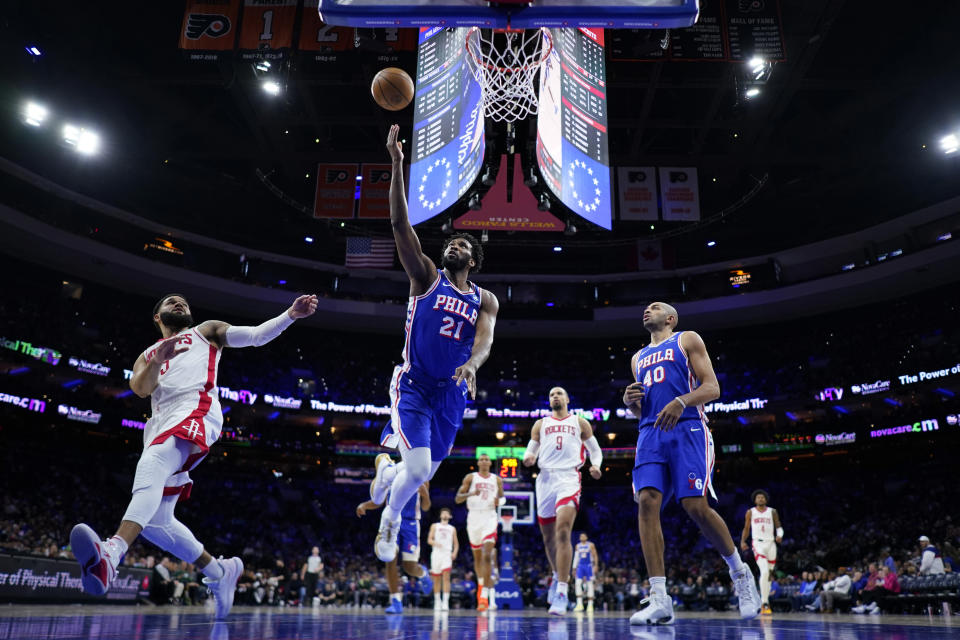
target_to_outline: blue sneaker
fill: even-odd
[[[389,606],[385,609],[385,613],[390,614],[402,614],[403,608],[402,601],[393,597]]]
[[[424,596],[430,596],[433,592],[433,580],[429,573],[423,565],[419,565],[423,571],[423,575],[419,579],[419,585],[421,592]]]

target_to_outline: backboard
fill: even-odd
[[[363,27],[431,27],[435,26],[528,29],[543,27],[644,28],[654,29],[690,27],[696,22],[699,10],[699,0],[536,0],[528,3],[504,2],[492,5],[485,0],[319,0],[319,13],[324,23],[340,26]]]

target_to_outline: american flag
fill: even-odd
[[[355,268],[389,268],[393,266],[395,244],[393,239],[361,237],[347,237],[345,266]]]

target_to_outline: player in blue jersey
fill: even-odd
[[[420,242],[408,219],[404,185],[402,144],[398,141],[399,126],[392,125],[386,145],[392,160],[390,203],[391,222],[400,260],[410,280],[410,295],[405,326],[406,338],[403,351],[403,363],[395,368],[391,381],[391,420],[384,432],[383,445],[398,449],[403,460],[392,483],[389,501],[383,511],[375,548],[378,558],[388,563],[395,555],[401,508],[424,482],[430,480],[452,447],[456,433],[461,428],[467,393],[476,396],[476,371],[489,358],[498,306],[497,297],[470,282],[467,277],[482,266],[483,248],[470,234],[456,234],[447,238],[442,249],[442,270],[423,252]],[[378,476],[374,483],[384,484]]]
[[[639,431],[633,475],[633,493],[639,508],[639,529],[642,549],[650,578],[651,595],[640,604],[646,605],[631,617],[630,624],[671,624],[674,620],[672,602],[665,588],[664,543],[659,514],[665,499],[677,499],[711,544],[720,551],[729,567],[743,619],[752,619],[760,613],[761,604],[753,576],[741,559],[725,523],[706,501],[708,493],[716,499],[710,482],[714,461],[714,447],[702,404],[720,397],[719,384],[703,341],[697,333],[691,331],[675,332],[679,313],[667,303],[654,302],[644,310],[643,326],[650,334],[650,343],[638,351],[631,360],[631,372],[635,380],[626,390],[623,399],[626,406],[639,420]]]
[[[598,564],[598,555],[594,543],[589,541],[586,533],[581,533],[574,552],[575,570],[575,591],[577,602],[574,612],[584,611],[583,601],[584,583],[586,583],[586,592],[587,602],[586,611],[591,614],[594,610],[594,591],[595,569]]]
[[[421,592],[425,597],[433,592],[433,581],[425,567],[419,563],[420,555],[420,528],[421,510],[429,510],[431,506],[429,491],[429,483],[424,483],[405,504],[401,511],[401,524],[397,538],[404,572],[413,579],[419,580]],[[386,563],[385,572],[389,590],[389,602],[385,612],[389,614],[402,614],[403,607],[397,559],[395,555],[393,560]],[[359,504],[356,509],[357,517],[363,517],[367,511],[380,508],[388,496],[377,493],[374,481],[371,481],[371,500]],[[381,470],[382,475],[392,478],[396,471],[396,466],[388,454],[380,454],[375,461],[375,467]]]

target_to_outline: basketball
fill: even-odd
[[[389,111],[399,111],[406,107],[413,98],[415,89],[413,81],[409,75],[401,69],[394,67],[389,67],[378,72],[374,78],[371,87],[372,96],[379,106]]]

